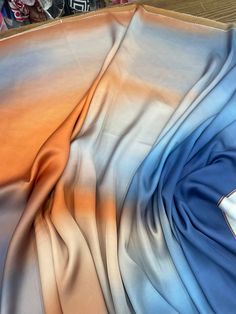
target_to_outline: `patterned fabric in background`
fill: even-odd
[[[0,33],[2,31],[6,31],[7,29],[7,27],[4,19],[1,12],[0,13]]]
[[[9,5],[13,13],[16,20],[16,21],[20,22],[27,21],[29,18],[29,9],[27,5],[22,2],[22,0],[9,0]]]
[[[44,21],[47,19],[46,16],[46,15],[39,2],[37,1],[39,0],[35,0],[35,1],[34,5],[30,6],[28,6],[29,10],[29,19],[31,23],[43,22]]]
[[[4,31],[10,28],[18,27],[24,25],[32,23],[42,22],[48,19],[54,19],[59,17],[66,16],[80,12],[86,12],[95,10],[101,8],[105,7],[105,0],[0,0],[1,24],[0,31]]]

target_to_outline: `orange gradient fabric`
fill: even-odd
[[[198,313],[197,299],[210,314],[211,310],[197,284],[193,285],[197,292],[192,296],[183,284],[166,247],[164,236],[158,233],[155,246],[149,231],[148,224],[136,219],[133,210],[137,197],[135,190],[130,189],[134,175],[155,145],[180,118],[216,76],[226,59],[226,31],[217,24],[209,26],[176,16],[169,16],[162,11],[140,6],[132,5],[125,7],[106,9],[90,14],[61,20],[0,40],[0,248],[1,314],[46,314],[161,313]],[[172,287],[181,296],[170,301],[165,293],[173,296]],[[137,241],[128,234],[130,229],[138,231]],[[156,307],[156,299],[160,305],[157,312],[153,312]],[[151,291],[152,287],[159,296],[153,296]],[[159,265],[154,275],[154,265]],[[186,312],[181,311],[184,303]],[[143,291],[137,298],[138,293],[139,289]],[[137,253],[137,259],[131,257]],[[129,190],[130,197],[126,199]]]

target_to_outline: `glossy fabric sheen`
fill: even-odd
[[[168,16],[148,7],[132,5],[123,8],[107,9],[88,15],[58,21],[0,41],[0,289],[0,314],[50,314],[125,313],[149,314],[236,313],[236,238],[235,234],[236,218],[235,210],[236,168],[236,41],[234,27],[224,29],[183,19],[178,16]]]

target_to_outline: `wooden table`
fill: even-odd
[[[236,0],[141,0],[140,3],[142,3],[169,10],[171,10],[196,16],[198,16],[225,23],[236,23]]]

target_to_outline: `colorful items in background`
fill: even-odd
[[[0,11],[0,32],[3,31],[7,30],[7,27],[3,17]]]
[[[78,12],[86,12],[95,10],[106,6],[104,0],[0,0],[0,32],[4,31],[10,28],[20,27],[20,26],[32,23],[42,22],[49,19],[54,19],[63,16],[74,14]]]
[[[24,1],[18,0],[11,0],[10,2],[9,0],[9,5],[13,13],[16,20],[16,21],[21,22],[27,21],[29,18],[29,7],[22,2]]]
[[[4,1],[0,7],[2,20],[1,25],[4,23],[5,27],[1,27],[0,31],[4,31],[10,28],[18,27],[32,23],[41,22],[46,20],[47,16],[43,9],[38,0],[7,0],[9,1]]]

